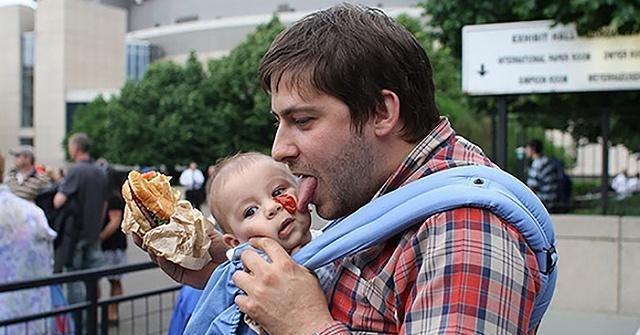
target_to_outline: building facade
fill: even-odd
[[[34,145],[37,163],[59,167],[63,165],[65,155],[62,141],[72,125],[73,116],[77,107],[89,102],[99,95],[108,96],[115,95],[127,80],[139,80],[151,62],[158,59],[166,59],[181,62],[187,58],[191,50],[195,50],[201,59],[223,56],[240,43],[257,25],[268,22],[275,14],[285,24],[289,24],[312,12],[342,2],[334,0],[305,1],[301,0],[277,1],[240,0],[236,1],[162,0],[0,0],[0,121],[0,152],[6,154],[10,148],[23,144]],[[418,1],[389,0],[385,1],[359,1],[363,5],[379,7],[392,16],[404,13],[419,17],[421,10],[415,6]]]

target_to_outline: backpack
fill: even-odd
[[[342,258],[383,242],[440,212],[463,207],[484,208],[505,219],[522,234],[535,254],[540,272],[540,290],[534,301],[529,331],[539,324],[552,298],[557,276],[556,265],[557,259],[555,234],[549,214],[542,203],[528,187],[514,177],[499,169],[483,166],[461,166],[433,173],[374,200],[347,217],[331,222],[321,235],[302,248],[292,256],[293,260],[309,269],[314,270]],[[216,269],[209,280],[186,328],[187,334],[256,334],[244,322],[240,311],[234,303],[234,296],[241,293],[230,278],[237,269],[233,263],[225,262]]]
[[[560,160],[556,158],[551,158],[551,163],[554,168],[556,175],[556,181],[557,185],[556,190],[556,197],[558,206],[562,208],[566,208],[570,205],[572,193],[572,180],[570,176],[566,172],[564,168],[564,164]]]

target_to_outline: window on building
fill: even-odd
[[[127,79],[136,81],[142,78],[146,70],[153,59],[153,47],[147,42],[128,42],[127,47],[127,59],[126,63],[127,71]]]
[[[33,138],[29,137],[20,137],[19,140],[19,144],[22,145],[28,145],[33,146],[34,140],[33,142]]]
[[[21,119],[21,127],[26,128],[33,127],[33,88],[34,44],[34,36],[32,32],[27,32],[22,34],[22,48],[21,52],[22,74],[22,92],[21,103],[22,107],[20,121]]]
[[[73,126],[73,120],[76,110],[78,107],[86,105],[88,103],[72,102],[67,102],[66,105],[66,117],[65,132],[68,133],[70,132]]]
[[[175,19],[175,23],[178,24],[188,22],[198,21],[198,15],[189,15],[185,16],[179,17]]]

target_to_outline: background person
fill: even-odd
[[[193,208],[199,209],[201,204],[204,200],[204,195],[202,187],[205,181],[204,175],[202,173],[198,168],[197,163],[191,161],[188,168],[183,171],[180,176],[180,184],[186,189],[185,194],[186,200],[190,202]]]
[[[525,148],[527,157],[531,159],[531,164],[527,174],[527,184],[550,211],[555,208],[558,198],[558,180],[557,169],[553,161],[543,153],[543,143],[537,139],[533,139],[527,143]]]
[[[43,211],[34,204],[17,196],[10,191],[8,186],[3,184],[4,168],[4,158],[0,154],[0,260],[0,284],[31,279],[47,277],[52,274],[52,243],[56,233],[49,228]],[[51,295],[49,286],[43,286],[38,288],[0,293],[0,320],[49,311],[51,307]],[[29,334],[48,334],[48,320],[44,320],[0,328],[0,334],[16,335]]]
[[[33,202],[38,194],[50,185],[50,179],[46,173],[42,173],[37,170],[35,164],[35,157],[33,151],[33,147],[29,146],[21,146],[10,150],[10,154],[14,157],[15,167],[9,173],[6,183],[11,191],[18,196],[26,200]]]
[[[109,168],[107,171],[109,178],[109,194],[107,211],[107,215],[105,216],[103,228],[99,236],[101,243],[103,262],[103,266],[108,267],[123,266],[127,264],[127,257],[126,253],[127,243],[126,235],[121,231],[120,227],[123,217],[125,204],[121,194],[121,188],[126,179],[126,174],[121,174]],[[110,297],[115,297],[123,294],[122,275],[112,275],[107,277],[110,288]],[[112,304],[108,306],[108,322],[114,326],[118,323],[118,304]]]
[[[64,256],[62,261],[66,271],[74,271],[95,268],[101,266],[102,258],[99,236],[102,229],[107,206],[108,186],[107,177],[102,169],[95,164],[90,156],[91,140],[85,133],[76,133],[68,139],[68,153],[75,163],[69,170],[54,197],[53,202],[55,208],[59,208],[73,200],[77,206],[73,222],[74,228],[66,227],[69,231],[74,232],[75,236],[64,236],[67,240],[68,253]],[[77,303],[85,300],[85,291],[83,283],[76,282],[68,285],[68,299],[70,304]]]

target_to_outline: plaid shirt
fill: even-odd
[[[361,334],[381,333],[396,334],[526,334],[535,298],[540,288],[539,272],[535,255],[519,232],[506,222],[487,210],[475,208],[459,208],[437,214],[383,244],[343,259],[337,263],[335,287],[330,300],[330,311],[335,321],[316,333],[324,335],[357,333]],[[439,124],[412,152],[378,192],[377,197],[434,172],[461,165],[493,165],[478,147],[455,134],[448,121],[444,117]]]

